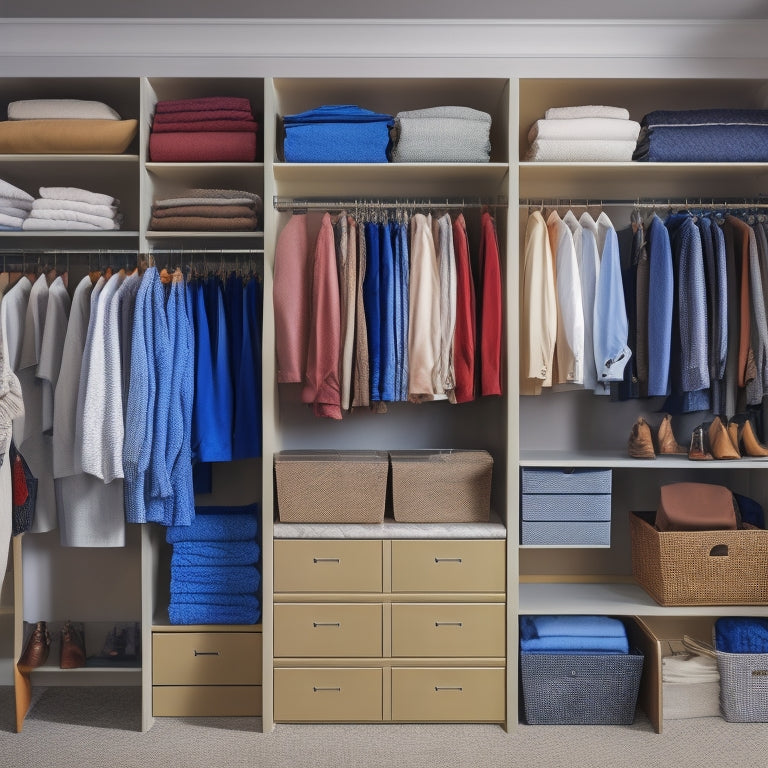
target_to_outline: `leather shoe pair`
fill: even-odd
[[[677,442],[672,427],[670,414],[664,414],[655,436],[650,425],[643,417],[639,417],[633,425],[628,444],[629,457],[644,459],[655,459],[657,455],[685,455],[689,452]]]
[[[85,644],[83,633],[77,626],[70,621],[66,621],[61,631],[61,640],[60,667],[63,669],[71,669],[84,667],[86,663]]]
[[[51,644],[51,637],[45,621],[37,622],[33,631],[29,638],[22,654],[17,664],[18,668],[22,671],[27,671],[44,665],[48,658]]]

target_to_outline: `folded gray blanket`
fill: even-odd
[[[489,162],[491,147],[490,138],[491,116],[487,113],[467,107],[455,106],[444,106],[432,108],[400,112],[395,116],[394,125],[395,138],[392,153],[392,162]]]
[[[96,101],[72,99],[34,99],[16,101],[8,103],[8,120],[44,119],[100,119],[121,120],[119,113],[102,102]]]
[[[0,180],[0,198],[32,202],[35,198],[33,196],[21,189],[1,179]]]

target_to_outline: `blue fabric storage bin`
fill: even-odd
[[[594,522],[584,521],[522,521],[521,544],[526,545],[547,545],[598,546],[610,545],[610,520]]]
[[[611,470],[597,469],[556,469],[522,468],[521,493],[552,494],[611,494]]]
[[[522,499],[522,520],[530,521],[610,521],[611,515],[611,494],[523,494]]]

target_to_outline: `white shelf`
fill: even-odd
[[[521,614],[570,614],[639,615],[649,615],[768,616],[768,606],[682,606],[666,607],[658,605],[642,588],[633,583],[534,583],[526,582],[519,585],[519,610]]]
[[[683,456],[662,456],[648,460],[631,458],[623,451],[580,451],[576,453],[568,451],[531,450],[521,452],[520,463],[521,467],[583,467],[628,468],[643,470],[677,469],[698,470],[726,469],[730,470],[761,469],[768,469],[768,459],[745,457],[737,460],[725,460],[693,461]]]
[[[54,237],[58,239],[80,238],[83,237],[92,239],[97,238],[139,238],[139,231],[127,230],[106,230],[102,231],[90,230],[23,230],[21,231],[2,231],[2,237],[29,238],[39,238],[37,237],[49,238]]]
[[[177,231],[158,231],[148,230],[145,237],[150,240],[155,239],[216,239],[220,238],[229,239],[244,239],[263,238],[264,234],[263,230],[243,231]]]

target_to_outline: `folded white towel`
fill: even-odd
[[[84,202],[95,205],[119,205],[119,200],[108,195],[78,188],[70,187],[41,187],[39,190],[39,196],[43,198],[64,200]]]
[[[8,104],[8,120],[43,119],[98,119],[121,120],[119,113],[102,102],[76,99],[35,99],[15,101]]]
[[[43,198],[38,198],[34,202],[31,210],[40,210],[51,209],[77,211],[87,214],[98,216],[105,216],[110,218],[114,218],[118,211],[117,206],[99,205],[95,205],[78,201],[62,200]]]
[[[611,140],[627,140],[636,142],[640,132],[640,124],[634,121],[611,118],[576,118],[572,119],[537,120],[528,132],[528,141],[532,142],[538,139],[588,139]]]
[[[677,654],[662,658],[662,678],[663,682],[680,683],[717,682],[720,678],[717,663],[714,658],[693,654]]]
[[[29,216],[41,220],[62,221],[81,222],[91,224],[100,229],[106,230],[119,229],[119,220],[113,217],[100,216],[96,216],[78,211],[57,209],[34,209]]]
[[[104,231],[101,227],[84,222],[79,222],[75,221],[42,219],[30,216],[29,218],[25,219],[22,225],[22,230],[48,230],[50,231],[69,230]]]
[[[13,227],[21,227],[25,219],[24,217],[13,216],[8,214],[0,213],[0,225],[4,226]]]
[[[634,141],[574,139],[541,139],[533,142],[527,154],[525,159],[529,161],[570,162],[618,162],[631,161],[636,144]]]
[[[0,197],[16,200],[23,200],[33,202],[34,197],[26,192],[5,181],[0,178]]]
[[[34,198],[31,200],[23,200],[16,198],[11,198],[0,195],[0,205],[14,208],[26,211],[30,211],[34,202]]]
[[[559,107],[548,108],[545,113],[545,119],[561,119],[578,118],[601,117],[619,119],[629,119],[629,112],[627,109],[618,107],[597,105],[579,105],[581,106]]]
[[[29,215],[30,211],[26,209],[4,204],[2,200],[0,200],[0,213],[10,216],[25,218]]]
[[[152,205],[157,208],[164,208],[182,206],[202,205],[209,206],[247,205],[252,207],[256,210],[260,210],[260,205],[258,209],[254,206],[254,201],[246,197],[239,198],[235,197],[231,198],[211,198],[189,197],[179,197],[155,201]]]

